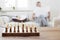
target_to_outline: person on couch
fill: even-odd
[[[35,22],[39,23],[41,27],[42,26],[48,26],[48,21],[46,20],[50,20],[50,9],[47,7],[42,6],[40,1],[39,0],[36,4],[36,7],[35,7],[33,12],[32,19],[36,21]]]

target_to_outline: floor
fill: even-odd
[[[0,28],[0,40],[60,40],[60,27],[53,27],[55,28],[49,27],[39,27],[40,32],[40,36],[38,37],[39,36],[35,37],[2,37],[2,34],[3,28]]]

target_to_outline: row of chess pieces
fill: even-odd
[[[13,33],[11,32],[16,33],[26,33],[24,32],[29,33],[34,33],[32,32],[37,33],[38,31],[37,27],[30,26],[32,27],[27,26],[25,27],[23,23],[21,27],[19,25],[16,27],[15,25],[14,27],[10,26],[11,27],[7,26],[5,29],[5,33],[8,33],[9,30],[9,33]]]

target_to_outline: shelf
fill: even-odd
[[[32,12],[34,10],[2,10],[4,11],[0,11],[1,12]]]

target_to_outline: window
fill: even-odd
[[[27,8],[28,6],[28,0],[4,0],[4,3],[5,7],[15,7],[13,6],[20,8]]]
[[[28,6],[28,0],[17,0],[17,7],[20,8],[27,8]]]
[[[5,1],[4,5],[5,3],[5,7],[11,7],[15,6],[15,0],[5,0],[4,3]]]

